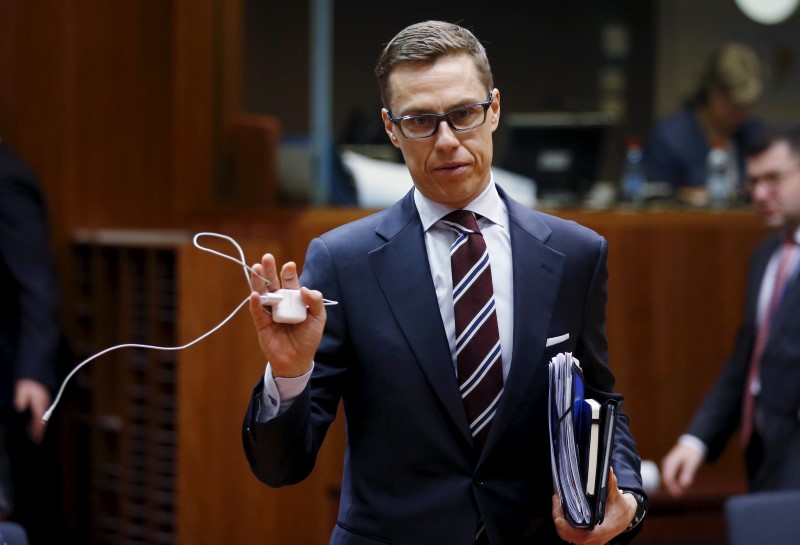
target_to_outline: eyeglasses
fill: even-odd
[[[800,168],[800,165],[795,165],[794,167],[780,171],[776,171],[768,172],[759,176],[750,176],[745,180],[744,187],[748,192],[754,191],[757,186],[762,183],[766,184],[771,189],[776,188],[782,181],[790,176]]]
[[[464,132],[477,128],[485,123],[487,111],[493,100],[492,92],[490,91],[486,102],[476,103],[455,108],[443,114],[427,114],[409,115],[396,118],[392,115],[391,111],[387,110],[387,115],[392,123],[397,126],[404,137],[410,139],[419,139],[431,137],[436,133],[441,122],[446,121],[449,127],[456,132]]]

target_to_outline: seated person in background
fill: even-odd
[[[662,473],[665,486],[672,495],[680,495],[692,485],[696,472],[704,461],[713,462],[721,453],[738,426],[741,432],[740,443],[745,458],[749,489],[754,492],[783,489],[800,489],[800,384],[800,281],[797,274],[800,269],[800,126],[786,129],[768,129],[755,135],[747,150],[747,186],[756,210],[766,226],[776,230],[755,251],[751,260],[746,289],[744,317],[732,355],[686,431],[662,462]]]
[[[658,122],[651,130],[645,142],[643,159],[647,180],[655,182],[667,182],[673,186],[677,198],[694,202],[693,195],[699,191],[704,196],[707,157],[713,143],[718,143],[728,150],[728,156],[734,158],[729,164],[734,180],[742,180],[744,171],[743,146],[761,124],[750,118],[751,109],[762,92],[762,71],[758,58],[750,47],[738,43],[728,43],[715,50],[707,60],[697,90],[682,109]]]

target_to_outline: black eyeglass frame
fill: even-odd
[[[402,116],[396,119],[388,108],[386,109],[387,115],[390,121],[398,127],[402,136],[408,139],[422,139],[431,137],[437,132],[441,122],[445,121],[452,130],[456,132],[466,132],[477,128],[485,124],[487,112],[493,101],[493,90],[488,93],[487,101],[457,107],[447,112],[440,114],[417,114]],[[480,105],[483,109],[483,118],[481,122],[471,127],[462,129],[455,127],[449,116],[455,112],[465,109],[476,107]],[[406,135],[401,124],[402,121],[417,118],[433,118],[437,121],[433,126],[431,133],[424,136],[410,136]]]

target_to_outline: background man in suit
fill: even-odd
[[[592,531],[570,528],[554,495],[550,469],[547,408],[548,360],[565,350],[579,357],[590,389],[600,401],[613,396],[614,377],[608,367],[605,325],[607,243],[599,235],[578,225],[527,209],[509,198],[491,176],[492,134],[499,124],[500,100],[483,47],[469,31],[450,23],[426,22],[405,28],[383,49],[376,70],[384,106],[382,116],[390,141],[401,150],[415,186],[400,202],[384,211],[323,235],[310,244],[301,279],[291,261],[278,271],[273,256],[266,254],[254,268],[269,281],[268,289],[299,288],[309,316],[298,325],[276,324],[260,305],[258,292],[252,294],[250,309],[268,365],[253,394],[243,425],[243,444],[253,472],[271,487],[291,484],[306,478],[341,398],[347,421],[347,448],[339,515],[330,543],[441,545],[560,543],[560,539],[582,544],[603,544],[618,536],[627,541],[637,532],[624,532],[642,518],[645,500],[639,473],[640,461],[624,414],[619,416],[605,522]],[[460,300],[454,304],[450,246],[466,232],[477,233],[492,259],[475,284],[489,276],[490,309],[474,338],[494,330],[492,358],[483,359],[474,390],[459,384],[462,355],[475,345],[459,332]],[[490,381],[494,391],[483,415],[473,418],[469,405]],[[477,226],[462,229],[450,213],[462,208]],[[322,295],[339,302],[325,311]]]
[[[800,381],[800,282],[796,280],[800,255],[800,127],[786,129],[766,129],[756,136],[748,148],[747,182],[756,210],[767,225],[777,231],[759,246],[752,257],[747,284],[744,320],[732,355],[716,383],[707,396],[684,435],[662,461],[662,474],[666,488],[673,494],[678,495],[691,485],[702,461],[712,462],[720,455],[729,437],[741,424],[749,488],[754,491],[800,488]]]
[[[35,176],[10,148],[0,141],[0,285],[2,305],[0,312],[0,519],[12,512],[13,502],[11,463],[9,452],[12,435],[20,413],[26,416],[29,439],[35,443],[42,442],[45,430],[40,420],[51,400],[51,392],[56,380],[56,371],[61,335],[59,324],[59,286],[50,245],[49,225],[44,197]],[[17,465],[16,477],[22,473]]]

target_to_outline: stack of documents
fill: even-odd
[[[602,522],[605,511],[610,460],[617,415],[617,400],[608,400],[601,404],[593,399],[585,399],[583,377],[579,361],[569,353],[561,353],[554,357],[549,364],[549,394],[548,415],[550,424],[551,464],[555,491],[559,495],[566,518],[573,527],[590,528]]]

